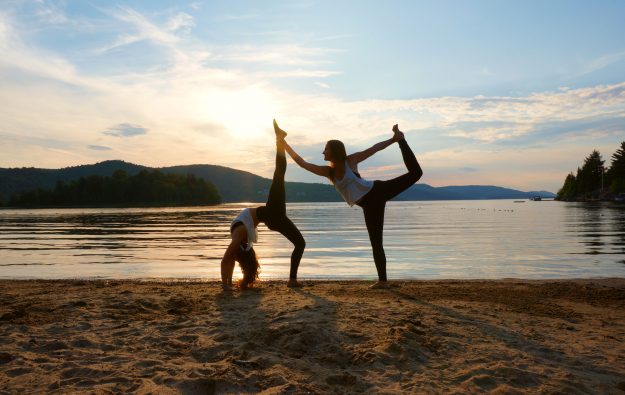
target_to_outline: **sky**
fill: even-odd
[[[392,124],[399,124],[425,172],[421,182],[435,186],[458,185],[495,185],[524,190],[559,190],[568,172],[575,171],[594,148],[598,150],[609,165],[611,155],[625,139],[625,1],[344,1],[340,0],[246,1],[30,1],[2,0],[0,7],[0,167],[33,167],[58,168],[115,159],[156,167],[187,164],[217,164],[272,177],[275,146],[271,121],[274,117],[289,134],[287,140],[309,163],[324,164],[322,152],[327,139],[341,139],[352,153],[391,137]],[[388,179],[406,172],[397,146],[393,145],[359,165],[362,176],[371,179]],[[289,162],[286,180],[329,183]]]

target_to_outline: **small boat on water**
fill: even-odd
[[[529,199],[532,201],[542,201],[542,198],[539,196],[534,196]]]

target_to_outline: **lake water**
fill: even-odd
[[[387,207],[384,238],[389,278],[421,279],[460,278],[525,278],[530,279],[608,277],[625,277],[625,206],[607,203],[588,204],[547,201],[518,203],[511,201],[480,201],[390,202]],[[119,209],[78,209],[0,210],[0,278],[29,278],[52,279],[83,278],[191,278],[220,279],[220,260],[229,241],[229,223],[246,204],[227,204],[207,207]],[[287,205],[288,214],[304,235],[308,244],[299,270],[299,278],[376,279],[376,273],[361,209],[341,203],[301,203]],[[279,234],[271,231],[261,224],[256,249],[261,259],[261,278],[288,278],[291,244]],[[241,276],[237,266],[234,277]]]

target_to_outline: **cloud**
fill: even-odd
[[[149,130],[139,125],[127,123],[122,123],[113,126],[102,132],[103,134],[112,136],[121,137],[129,137],[146,134]]]
[[[262,46],[254,45],[234,45],[226,47],[221,47],[216,49],[218,53],[214,57],[214,61],[221,61],[238,62],[258,64],[267,64],[285,66],[305,66],[318,65],[329,62],[325,58],[334,53],[341,52],[337,49],[318,47],[312,47],[299,44],[283,44],[279,45],[266,45]]]
[[[111,147],[96,145],[88,145],[87,147],[92,150],[99,151],[111,151],[112,149]]]
[[[195,25],[193,17],[191,15],[181,12],[180,12],[169,19],[166,25],[166,30],[171,32],[175,32],[181,30],[182,30],[188,33]]]
[[[114,42],[95,51],[97,53],[103,53],[119,47],[142,41],[148,41],[163,45],[170,46],[179,41],[179,37],[173,34],[182,27],[190,28],[193,24],[192,17],[187,14],[180,13],[170,19],[165,28],[160,28],[143,15],[131,8],[127,7],[120,7],[108,13],[117,20],[127,23],[135,29],[135,34],[124,34],[119,36]]]
[[[43,1],[39,1],[38,7],[35,12],[38,18],[42,21],[49,24],[64,24],[69,22],[70,20],[65,14],[63,10],[59,6],[48,1],[47,2],[42,0]]]
[[[598,115],[565,120],[550,120],[530,125],[531,130],[529,132],[512,139],[504,139],[497,141],[497,144],[503,145],[516,146],[547,145],[568,140],[573,141],[581,139],[587,139],[593,137],[615,135],[613,136],[625,135],[625,114],[600,114]]]
[[[4,48],[7,47],[12,38],[12,31],[9,18],[5,13],[0,12],[0,48]]]
[[[587,63],[579,72],[575,77],[580,77],[585,75],[590,74],[603,69],[613,64],[625,59],[625,51],[620,51],[622,52],[618,52],[604,55],[594,59]]]
[[[463,167],[459,169],[461,172],[470,173],[478,172],[479,170],[477,168],[469,167]]]
[[[338,71],[320,70],[309,70],[297,69],[295,70],[290,70],[270,72],[263,72],[256,74],[260,77],[275,79],[278,78],[325,78],[342,74]],[[315,83],[321,87],[320,83]]]
[[[500,97],[485,97],[480,95],[470,100],[470,105],[472,109],[485,109],[489,107],[497,106],[503,104],[519,104],[517,103],[526,104],[531,104],[530,100],[526,98]]]
[[[7,13],[0,12],[0,47],[3,51],[0,61],[0,81],[4,78],[8,81],[12,81],[27,78],[26,76],[37,79],[41,78],[60,83],[97,89],[104,88],[107,84],[101,84],[98,80],[81,75],[77,72],[75,66],[67,59],[47,50],[37,48],[22,42],[19,32],[19,28]]]

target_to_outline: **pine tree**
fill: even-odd
[[[614,193],[625,192],[625,141],[621,143],[620,148],[612,155],[612,159],[611,166],[609,170],[607,175],[610,182],[610,191]]]
[[[577,184],[575,176],[571,172],[566,178],[563,186],[557,193],[556,199],[559,200],[570,201],[576,199],[577,191]]]
[[[585,160],[584,164],[581,169],[578,169],[576,180],[577,180],[578,192],[584,195],[588,195],[600,189],[604,162],[601,157],[601,154],[596,150],[593,151]]]

